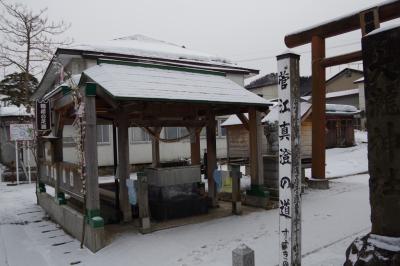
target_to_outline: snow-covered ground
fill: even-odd
[[[367,142],[367,132],[355,130],[355,141],[357,145],[352,147],[346,148],[337,148],[327,149],[326,152],[327,161],[326,164],[326,177],[329,178],[344,177],[342,176],[350,175],[359,174],[368,172]],[[306,169],[306,176],[311,178],[311,169]]]
[[[278,265],[278,210],[261,211],[241,216],[233,216],[156,232],[146,235],[142,235],[134,231],[117,236],[111,244],[95,254],[87,250],[79,248],[79,242],[66,234],[55,224],[44,219],[45,214],[35,203],[34,185],[25,185],[10,187],[0,183],[0,266],[39,265],[117,265],[163,266],[172,265],[231,265],[231,251],[243,242],[255,250],[256,265]],[[307,190],[303,197],[303,244],[302,248],[303,258],[303,265],[314,266],[343,265],[346,249],[355,237],[366,234],[370,228],[370,210],[368,198],[368,174],[360,174],[332,180],[330,190]],[[350,167],[348,160],[352,159],[360,170],[367,170],[366,143],[360,143],[365,134],[358,134],[357,141],[359,146],[333,151],[329,150],[327,154],[328,168],[333,176],[341,175],[352,175],[354,166]]]

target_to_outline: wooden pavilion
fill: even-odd
[[[38,196],[40,205],[67,231],[80,240],[82,232],[78,222],[86,217],[85,244],[95,252],[104,246],[104,222],[100,203],[102,198],[113,198],[112,192],[99,186],[97,159],[96,124],[114,124],[117,128],[116,149],[118,186],[114,189],[118,191],[115,208],[120,208],[123,222],[129,222],[133,219],[126,181],[129,177],[128,127],[132,126],[144,128],[152,137],[153,169],[159,169],[159,135],[162,127],[186,127],[191,137],[191,163],[200,181],[200,129],[206,127],[207,149],[208,202],[211,207],[217,206],[217,193],[213,176],[214,171],[217,167],[216,154],[216,116],[249,113],[249,119],[245,120],[249,127],[250,136],[251,170],[252,183],[262,185],[262,166],[259,162],[260,153],[259,142],[262,133],[260,129],[260,112],[265,112],[271,104],[264,99],[248,91],[241,86],[227,78],[225,72],[205,69],[200,67],[176,66],[159,63],[124,60],[98,59],[97,64],[83,71],[76,86],[60,86],[46,94],[42,99],[51,101],[53,118],[52,134],[55,138],[41,137],[38,146],[40,189]],[[63,126],[74,122],[81,115],[85,126],[83,143],[86,180],[81,181],[77,165],[63,161],[62,134]],[[143,228],[149,226],[148,193],[140,183],[151,181],[138,175],[138,192],[139,214]],[[86,215],[65,205],[65,194],[73,201],[84,203]],[[56,201],[45,192],[44,184],[54,186]],[[81,104],[77,107],[73,92],[79,92]],[[84,196],[82,188],[87,189]]]

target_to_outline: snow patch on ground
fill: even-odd
[[[326,150],[326,178],[334,178],[363,173],[368,173],[368,161],[367,152],[368,148],[367,139],[367,132],[355,130],[355,138],[356,146],[345,148],[334,148]],[[311,178],[311,169],[306,169],[306,176]]]

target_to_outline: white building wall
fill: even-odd
[[[168,143],[160,142],[160,158],[161,162],[176,161],[190,158],[190,141],[187,139],[173,143]],[[150,141],[142,142],[132,142],[130,139],[129,150],[129,154],[130,164],[142,164],[151,163],[152,159],[152,146]],[[113,166],[113,150],[112,129],[110,125],[110,135],[109,142],[104,144],[98,144],[98,166]],[[63,151],[64,161],[76,163],[77,161],[77,152],[75,146],[70,142],[68,143],[64,143],[64,147]],[[216,143],[217,145],[217,158],[226,158],[227,154],[227,148],[226,137],[217,137]],[[74,132],[72,126],[65,126],[63,132],[64,140],[69,140],[65,138],[73,136]],[[206,138],[202,136],[200,141],[201,155],[203,157],[204,150],[206,149]]]
[[[262,97],[268,100],[274,99],[278,98],[278,87],[275,83],[274,85],[260,87],[260,88],[251,89],[250,91],[258,95],[262,95]]]

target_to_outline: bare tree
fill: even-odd
[[[65,39],[56,41],[55,37],[65,32],[71,26],[63,21],[57,22],[49,21],[46,15],[47,8],[41,10],[37,12],[33,11],[26,6],[21,4],[13,4],[7,3],[3,0],[0,0],[0,7],[4,9],[0,15],[0,32],[1,36],[0,51],[0,66],[5,67],[12,67],[17,69],[21,73],[25,75],[22,98],[28,98],[30,94],[28,91],[29,84],[29,77],[39,74],[46,62],[50,60],[56,47],[64,45],[70,44],[71,40]]]

